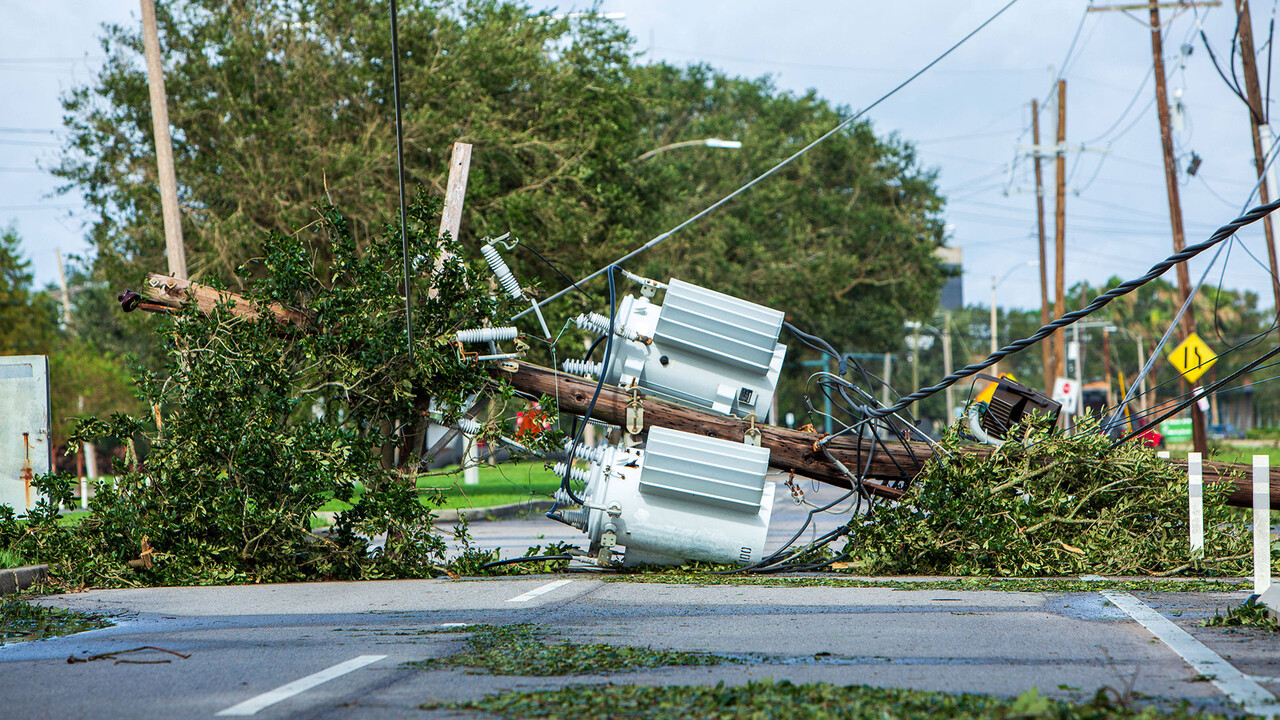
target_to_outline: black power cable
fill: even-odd
[[[1163,275],[1169,269],[1196,256],[1229,238],[1241,228],[1253,223],[1280,208],[1280,199],[1270,203],[1258,206],[1218,229],[1205,241],[1185,248],[1153,266],[1145,275],[1125,282],[1113,289],[1097,297],[1085,308],[1069,313],[1041,328],[1029,337],[1010,343],[978,363],[971,364],[950,374],[937,384],[916,390],[891,407],[868,409],[869,414],[874,417],[885,417],[902,410],[919,400],[929,397],[965,378],[977,374],[1006,357],[1024,349],[1047,337],[1057,330],[1071,325],[1104,307],[1113,300],[1128,294]]]

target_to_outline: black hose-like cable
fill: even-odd
[[[528,556],[524,557],[500,560],[487,563],[481,566],[481,570],[495,567],[533,561],[572,560],[574,556],[568,555],[544,555],[540,556]]]
[[[1215,231],[1206,241],[1185,248],[1153,266],[1145,275],[1125,282],[1113,289],[1097,297],[1083,309],[1067,313],[1060,318],[1044,326],[1031,336],[1008,344],[979,363],[972,364],[954,372],[935,385],[917,390],[889,408],[868,409],[872,417],[885,417],[902,410],[919,400],[929,397],[965,378],[977,374],[1008,356],[1020,351],[1047,337],[1057,330],[1069,326],[1102,308],[1118,297],[1126,295],[1156,279],[1172,267],[1193,258],[1229,238],[1241,228],[1253,223],[1280,208],[1280,199],[1267,204],[1258,206]]]

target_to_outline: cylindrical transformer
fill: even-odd
[[[621,301],[614,318],[615,334],[622,327],[627,337],[642,336],[653,342],[616,338],[604,382],[624,387],[634,384],[655,396],[708,410],[744,417],[752,413],[762,421],[767,419],[787,348],[778,342],[784,313],[674,279],[670,281],[661,307],[644,297],[628,296]],[[589,329],[608,332],[607,317],[603,327],[596,328],[600,321],[589,317]]]
[[[591,468],[584,497],[587,514],[587,531],[593,556],[611,545],[615,556],[620,552],[623,567],[644,564],[681,564],[690,560],[745,565],[762,560],[774,499],[775,485],[767,481],[768,449],[653,426],[643,450],[608,446]]]

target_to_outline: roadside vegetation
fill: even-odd
[[[1207,627],[1238,628],[1247,627],[1280,634],[1280,622],[1269,614],[1267,606],[1254,600],[1238,606],[1229,608],[1225,615],[1215,611],[1214,617],[1208,619],[1202,624]]]

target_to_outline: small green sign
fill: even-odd
[[[1161,423],[1160,430],[1166,441],[1173,442],[1178,442],[1191,441],[1193,432],[1192,427],[1192,421],[1189,417],[1179,419],[1170,419]]]

